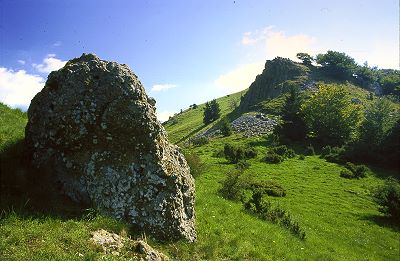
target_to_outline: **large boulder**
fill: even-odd
[[[194,180],[190,173],[188,165],[178,147],[169,143],[164,129],[156,118],[155,111],[155,102],[147,96],[141,83],[126,65],[101,60],[93,54],[84,54],[79,58],[71,60],[61,69],[50,74],[44,88],[33,99],[28,111],[28,123],[26,129],[26,142],[31,153],[33,165],[49,175],[56,181],[64,194],[76,201],[90,204],[100,211],[116,218],[125,220],[161,239],[174,239],[185,238],[192,242],[196,239],[194,203],[195,191]]]

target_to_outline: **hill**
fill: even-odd
[[[185,110],[180,113],[173,116],[167,121],[163,123],[163,125],[167,131],[170,139],[173,143],[180,143],[195,135],[195,134],[205,130],[213,126],[216,122],[213,123],[207,126],[204,125],[203,120],[203,113],[205,105],[206,104],[202,104]],[[241,98],[246,91],[242,91],[237,93],[231,94],[217,99],[221,109],[221,118],[223,118],[233,111],[237,107],[240,102]]]
[[[260,102],[276,97],[289,91],[290,88],[294,86],[301,86],[305,85],[307,81],[310,81],[310,74],[311,70],[306,66],[294,62],[286,58],[278,57],[272,60],[268,60],[262,73],[257,76],[255,80],[250,86],[248,91],[243,97],[240,104],[240,111],[246,111],[254,109],[254,106]]]
[[[387,177],[393,177],[391,184],[398,184],[399,175],[398,168],[389,168],[385,165],[348,163],[342,154],[354,141],[330,147],[320,145],[312,135],[300,141],[284,141],[275,133],[271,132],[258,136],[247,137],[238,132],[226,137],[218,134],[206,139],[205,144],[195,145],[185,142],[209,129],[221,127],[225,118],[230,122],[244,115],[249,115],[256,119],[265,117],[274,119],[283,127],[288,107],[286,103],[290,97],[290,85],[300,87],[313,80],[312,88],[305,88],[299,93],[308,102],[318,93],[314,88],[331,89],[345,92],[343,105],[359,107],[364,111],[380,101],[398,111],[400,105],[393,97],[379,98],[355,82],[331,79],[311,72],[303,65],[279,59],[273,62],[267,62],[268,66],[275,63],[285,65],[274,69],[281,75],[275,80],[267,68],[256,80],[250,89],[216,99],[221,109],[221,118],[207,126],[203,122],[203,104],[191,107],[174,116],[163,124],[172,142],[180,145],[192,170],[196,184],[196,223],[198,238],[196,243],[190,244],[185,241],[171,242],[158,242],[124,223],[108,218],[85,206],[78,206],[64,198],[59,198],[43,185],[24,157],[23,141],[27,114],[0,104],[0,117],[3,124],[0,129],[1,175],[0,259],[11,260],[33,259],[88,260],[107,258],[111,260],[125,260],[133,257],[131,248],[124,248],[117,257],[111,253],[104,254],[102,250],[90,242],[91,234],[98,229],[104,229],[124,237],[142,238],[174,260],[274,260],[278,259],[299,260],[400,260],[398,240],[400,233],[398,220],[387,215],[375,198],[376,191],[388,182]],[[392,121],[381,135],[399,139]],[[268,73],[271,78],[267,84],[259,84]],[[267,90],[250,91],[265,86]],[[384,157],[394,153],[384,152]],[[398,200],[394,191],[393,201]]]
[[[190,122],[197,122],[196,128],[183,139],[174,140],[182,145],[189,156],[198,155],[205,169],[196,179],[198,219],[200,231],[198,244],[191,248],[177,249],[174,255],[181,259],[188,258],[187,251],[205,259],[221,258],[227,256],[231,259],[246,259],[265,260],[282,258],[289,259],[330,260],[358,260],[362,259],[383,260],[387,259],[400,260],[396,254],[399,250],[395,245],[399,235],[399,225],[379,212],[380,207],[374,199],[374,194],[378,187],[382,186],[388,176],[399,178],[398,169],[390,170],[385,167],[376,167],[371,164],[366,178],[356,179],[347,179],[340,175],[347,169],[345,162],[339,161],[332,163],[321,148],[311,140],[285,143],[289,150],[293,149],[295,156],[276,164],[265,163],[265,156],[278,145],[273,134],[258,137],[246,138],[239,133],[228,137],[216,136],[210,139],[208,143],[200,146],[187,145],[181,142],[197,135],[209,127],[203,125],[201,110],[195,114],[190,110],[179,114],[179,121],[164,124],[171,138],[180,133],[181,128]],[[400,107],[396,99],[375,96],[369,86],[350,81],[345,81],[326,76],[315,70],[313,72],[303,66],[287,60],[279,58],[267,63],[266,67],[274,67],[275,73],[279,72],[278,79],[274,79],[266,68],[257,78],[248,90],[243,91],[240,106],[232,111],[221,99],[216,99],[225,113],[221,116],[232,121],[244,113],[263,112],[270,116],[276,116],[282,121],[282,112],[291,86],[297,87],[307,99],[313,95],[320,85],[343,90],[346,94],[345,99],[361,105],[362,109],[371,108],[375,102],[382,100],[387,101],[398,112]],[[262,200],[267,200],[272,207],[288,213],[307,235],[304,241],[298,239],[286,228],[261,219],[256,210],[249,210],[246,206],[246,198],[253,193],[247,188],[267,181],[285,189],[286,193],[285,197],[264,196]],[[253,159],[246,160],[248,168],[238,172],[237,167],[222,156],[226,144],[256,150],[257,156]],[[222,193],[226,184],[231,184],[228,191],[240,190],[243,196],[229,200],[230,196]],[[222,119],[213,124],[218,127]],[[309,146],[310,142],[315,145],[315,149]],[[285,68],[295,72],[288,73]],[[222,247],[229,245],[235,247]]]

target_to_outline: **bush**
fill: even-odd
[[[240,170],[244,170],[248,169],[251,165],[250,163],[244,160],[241,160],[236,164],[235,168]]]
[[[308,146],[307,147],[305,151],[305,155],[313,156],[315,155],[315,151],[313,146],[311,144]]]
[[[196,154],[191,152],[192,153],[184,153],[184,155],[189,166],[190,167],[190,171],[193,177],[195,178],[201,175],[203,172],[205,168],[205,164],[201,161],[200,157]]]
[[[278,206],[274,208],[271,203],[265,199],[264,194],[260,191],[254,191],[250,199],[244,202],[244,207],[258,216],[262,219],[278,224],[290,230],[294,235],[298,236],[301,240],[305,240],[306,236],[305,231],[302,230],[297,222],[293,220],[291,216],[287,211],[282,208]]]
[[[279,155],[284,157],[288,149],[287,148],[285,145],[280,145],[282,146],[278,146],[271,149],[272,152],[274,152]]]
[[[203,136],[197,136],[199,137],[195,137],[190,140],[191,143],[195,146],[201,146],[209,143],[209,139],[207,137]]]
[[[221,158],[225,157],[224,151],[223,149],[219,149],[219,150],[213,152],[212,157]]]
[[[340,176],[345,178],[352,179],[357,179],[366,177],[367,173],[369,170],[369,168],[364,165],[356,165],[350,162],[347,162],[345,165],[346,169],[341,171]]]
[[[232,133],[232,128],[230,122],[226,119],[224,119],[222,123],[222,125],[220,129],[222,135],[226,137],[231,135]]]
[[[257,152],[255,148],[251,147],[246,147],[248,148],[234,146],[230,144],[225,144],[224,149],[224,155],[227,160],[231,163],[237,163],[241,160],[253,158],[257,156]]]
[[[345,155],[346,151],[344,147],[334,147],[330,148],[329,146],[330,149],[328,154],[323,157],[327,160],[327,161],[337,163],[341,163],[345,162]],[[326,150],[328,150],[327,148]]]
[[[350,162],[347,162],[345,166],[346,168],[352,172],[355,178],[361,178],[366,177],[367,173],[369,170],[370,169],[366,166],[362,164],[360,165],[356,165]]]
[[[288,149],[285,154],[285,157],[288,158],[294,158],[296,154],[295,153],[293,149]]]
[[[329,146],[324,146],[321,151],[321,157],[324,158],[331,153],[331,146],[327,145]]]
[[[268,151],[265,158],[264,159],[265,162],[270,163],[276,164],[281,162],[285,159],[283,157],[279,155],[274,152],[270,151]]]
[[[261,181],[253,181],[249,184],[252,191],[258,191],[263,194],[270,196],[278,197],[282,197],[286,196],[286,190],[278,183],[274,181],[268,180],[265,180]]]
[[[250,147],[245,148],[244,153],[244,155],[246,159],[255,158],[257,155],[257,150],[253,147],[252,147],[248,146]]]
[[[374,194],[377,203],[381,206],[379,210],[386,215],[393,218],[399,222],[400,222],[400,185],[399,181],[391,177],[386,179],[384,185],[377,188]]]
[[[303,154],[299,155],[299,158],[297,159],[301,160],[305,160],[305,156]]]
[[[234,171],[230,171],[226,173],[226,177],[222,182],[222,186],[220,190],[219,191],[222,195],[224,198],[232,200],[239,200],[241,197],[242,192],[244,187],[240,178],[243,173],[243,169],[235,169]]]
[[[224,155],[227,160],[231,163],[237,163],[239,160],[244,159],[244,152],[242,148],[233,146],[234,145],[229,144],[225,144],[224,149]]]
[[[345,170],[341,170],[340,175],[340,177],[351,179],[355,177],[354,176],[353,173],[349,170],[347,169],[343,169]]]
[[[269,163],[278,163],[282,162],[285,158],[292,158],[296,155],[295,154],[294,150],[287,148],[287,146],[285,145],[280,145],[282,146],[277,146],[272,148],[268,151],[264,160]]]
[[[216,120],[220,117],[220,109],[219,105],[215,99],[214,99],[211,101],[206,103],[204,108],[203,121],[204,124],[207,125],[212,122]]]

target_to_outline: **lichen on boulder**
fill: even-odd
[[[102,60],[92,54],[84,54],[79,58],[71,60],[61,69],[50,74],[44,88],[33,99],[28,111],[28,123],[26,129],[26,142],[32,157],[33,165],[49,174],[60,187],[63,193],[75,201],[90,204],[100,211],[119,219],[125,220],[161,239],[174,239],[185,238],[192,242],[196,239],[194,204],[195,190],[193,178],[190,174],[190,170],[178,147],[169,143],[164,129],[155,116],[155,101],[146,95],[144,88],[136,75],[132,73],[128,66]]]

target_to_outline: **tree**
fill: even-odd
[[[329,51],[325,54],[318,54],[316,58],[316,63],[322,65],[321,70],[329,76],[337,79],[344,80],[348,80],[352,79],[352,75],[357,67],[357,65],[354,60],[354,59],[344,53],[339,52],[335,51]]]
[[[396,116],[395,109],[392,103],[386,99],[382,98],[379,98],[366,110],[364,120],[361,126],[360,131],[360,141],[361,141],[372,146],[379,146],[384,140],[388,133],[394,125],[396,120]]]
[[[400,95],[400,71],[398,70],[393,70],[387,69],[389,70],[380,70],[379,83],[381,85],[383,92],[384,95],[391,94],[396,95],[399,99]]]
[[[303,113],[306,124],[312,135],[324,145],[340,145],[345,143],[356,137],[357,132],[356,131],[361,122],[362,112],[362,104],[352,104],[350,98],[342,87],[333,85],[323,85],[325,86],[320,86],[319,91],[311,96],[307,101],[302,104],[301,111]]]
[[[225,118],[222,122],[222,125],[220,129],[222,135],[226,137],[231,135],[232,133],[232,128],[230,122],[226,119]]]
[[[283,123],[276,128],[276,132],[280,137],[295,141],[303,140],[306,135],[306,125],[303,119],[302,113],[301,113],[300,109],[302,101],[299,90],[294,87],[290,89],[289,94],[286,98],[285,103],[282,110],[282,117]]]
[[[204,111],[203,121],[206,125],[214,121],[220,117],[220,109],[219,105],[215,99],[214,99],[210,102],[206,102],[205,106]]]
[[[399,142],[400,128],[398,112],[393,104],[388,100],[384,98],[378,98],[366,109],[365,116],[360,128],[360,136],[359,140],[353,143],[348,149],[348,155],[352,161],[366,162],[374,164],[382,164],[386,167],[398,167],[398,159],[400,156],[400,147]]]
[[[370,85],[378,81],[378,73],[376,69],[372,68],[369,67],[367,62],[365,62],[363,66],[358,66],[355,70],[355,83],[359,85],[363,88],[366,88]]]
[[[314,61],[314,58],[310,55],[306,53],[297,53],[296,56],[299,60],[302,60],[302,63],[307,66],[311,66],[313,61]]]
[[[376,202],[381,205],[380,212],[381,212],[395,220],[400,223],[400,185],[399,181],[392,177],[390,177],[385,180],[385,182],[383,186],[378,187],[374,194]]]

